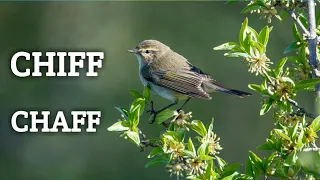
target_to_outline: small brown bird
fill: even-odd
[[[128,50],[128,52],[135,54],[139,62],[139,70],[140,78],[144,86],[149,86],[152,91],[161,96],[172,101],[172,103],[156,112],[153,108],[153,102],[151,111],[154,115],[153,123],[157,114],[170,107],[177,104],[179,100],[186,99],[186,100],[179,109],[179,110],[192,98],[211,99],[210,92],[221,92],[241,97],[251,95],[250,93],[232,89],[229,89],[219,84],[209,75],[193,65],[185,58],[172,50],[166,45],[156,40],[143,40],[134,50]]]

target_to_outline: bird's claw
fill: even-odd
[[[150,124],[153,124],[155,121],[156,117],[158,113],[158,112],[154,110],[153,100],[152,102],[151,100],[150,104],[151,102],[150,107],[151,105],[150,110],[146,111],[146,112],[151,114],[153,116],[151,122],[150,120]]]

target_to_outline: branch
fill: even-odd
[[[314,30],[316,29],[315,12],[315,4],[314,0],[308,0],[308,13],[309,35],[308,46],[310,54],[310,60],[309,62],[313,70],[313,76],[316,77],[320,77],[320,70],[318,66],[317,57],[317,36],[315,31]],[[315,88],[316,94],[319,99],[320,97],[320,83],[315,86]]]
[[[285,10],[293,19],[300,27],[307,36],[309,36],[309,32],[304,26],[297,15],[294,13],[294,9],[290,9],[290,10],[284,7],[283,10]]]
[[[303,149],[303,152],[319,152],[320,150],[320,148],[316,147],[314,148],[307,148]]]
[[[152,147],[158,147],[161,145],[157,143],[154,143],[150,142],[150,140],[146,138],[146,135],[139,129],[138,128],[139,136],[139,137],[141,141],[140,145],[141,149],[140,151],[142,151],[140,152],[144,151],[144,148],[149,146]]]
[[[297,102],[289,98],[288,99],[288,100],[290,103],[291,104],[299,110],[297,111],[299,111],[303,114],[304,114],[308,117],[313,118],[311,119],[315,119],[317,116],[311,113],[309,113],[303,108],[299,106]]]

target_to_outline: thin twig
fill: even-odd
[[[303,152],[319,152],[320,150],[320,148],[316,147],[314,148],[307,148],[303,149]]]
[[[140,142],[141,146],[140,145],[141,149],[140,151],[142,151],[140,152],[144,151],[144,148],[149,146],[152,147],[158,147],[161,145],[157,143],[154,143],[150,142],[150,140],[146,138],[146,135],[139,129],[138,129],[140,141],[141,143]]]
[[[298,109],[301,113],[306,115],[306,116],[311,118],[314,119],[317,117],[317,116],[313,114],[308,112],[303,108],[299,106],[297,102],[289,98],[288,99],[288,100],[290,103],[291,104]]]
[[[294,9],[290,9],[290,10],[286,8],[283,8],[283,10],[285,10],[293,19],[300,27],[307,36],[309,36],[309,32],[304,26],[297,15],[295,14]]]

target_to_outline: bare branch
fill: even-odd
[[[316,152],[320,151],[320,148],[316,147],[314,148],[307,148],[303,149],[303,152]]]
[[[309,32],[304,26],[297,15],[295,14],[294,9],[292,9],[288,10],[287,8],[283,8],[293,19],[300,27],[303,31],[305,34],[309,36]]]
[[[306,116],[311,118],[314,119],[317,117],[315,114],[309,113],[303,108],[299,106],[297,102],[289,98],[288,100],[290,103],[291,104],[298,109],[299,113],[300,111],[301,113],[306,115]]]

